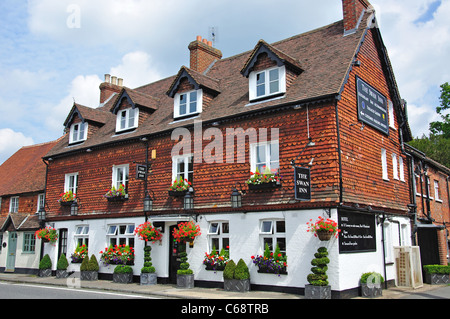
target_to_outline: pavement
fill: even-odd
[[[125,284],[115,283],[109,280],[87,281],[82,281],[74,275],[66,279],[58,279],[54,276],[48,277],[41,277],[34,275],[10,273],[0,273],[0,282],[10,282],[26,284],[47,285],[61,286],[69,288],[81,288],[128,293],[153,296],[156,298],[181,299],[286,299],[304,299],[303,295],[264,291],[251,291],[246,293],[228,292],[220,288],[207,288],[195,287],[191,289],[178,289],[176,285],[160,284],[149,286],[142,286],[138,283]],[[404,287],[395,287],[383,290],[382,296],[375,299],[450,299],[450,285],[431,285],[425,284],[421,287],[416,289]],[[355,299],[366,299],[368,298],[356,297]]]

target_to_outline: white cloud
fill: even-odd
[[[31,137],[26,137],[22,132],[16,132],[9,128],[0,129],[0,164],[6,160],[18,150],[23,146],[33,145],[35,143]]]

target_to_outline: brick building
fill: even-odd
[[[329,279],[335,298],[357,294],[361,273],[376,270],[392,283],[396,277],[393,246],[412,245],[408,207],[410,203],[408,158],[403,151],[404,142],[411,140],[406,113],[380,33],[372,6],[365,0],[344,0],[344,20],[271,44],[261,40],[250,51],[226,58],[206,40],[199,37],[189,45],[190,67],[182,66],[176,75],[133,89],[123,86],[123,80],[107,75],[100,87],[100,107],[94,108],[74,104],[64,124],[67,133],[44,158],[48,166],[46,201],[46,219],[68,240],[66,245],[45,246],[54,261],[62,251],[70,256],[78,243],[88,244],[89,254],[99,255],[109,244],[125,244],[135,247],[134,275],[138,276],[143,263],[143,242],[136,240],[133,230],[147,219],[164,231],[162,243],[153,245],[152,256],[160,282],[175,282],[178,253],[186,249],[197,286],[220,286],[223,273],[207,271],[202,263],[206,252],[228,249],[232,260],[244,259],[250,268],[252,288],[303,293],[314,252],[324,244],[330,252]],[[274,251],[277,245],[287,256],[287,273],[280,276],[258,272],[250,257],[264,253],[266,244]],[[320,216],[338,221],[342,230],[340,237],[323,243],[307,232],[307,222]],[[174,244],[172,230],[179,222],[193,220],[203,229],[193,248]],[[257,170],[262,173],[267,169],[282,177],[265,189],[255,189],[246,182]],[[181,177],[192,183],[189,191],[182,197],[170,195],[168,188]],[[70,207],[58,201],[64,192],[75,193],[77,199]],[[124,188],[124,195],[116,201],[104,196],[112,188]],[[102,265],[100,272],[104,278],[110,277],[114,267]],[[144,211],[145,197],[152,199],[152,209]],[[300,182],[299,169],[310,177]],[[232,205],[232,195],[239,195],[238,205]],[[77,270],[78,265],[70,264],[71,270]]]
[[[45,192],[46,166],[41,159],[56,145],[57,141],[23,147],[13,155],[0,166],[0,223],[1,227],[0,234],[0,267],[1,271],[22,272],[35,272],[38,267],[41,249],[35,238],[34,232],[40,227],[37,213],[44,204]]]

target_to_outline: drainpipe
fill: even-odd
[[[387,277],[386,262],[385,243],[385,238],[384,223],[386,218],[384,214],[383,213],[383,217],[381,219],[382,237],[382,241],[383,259],[383,267],[385,282],[384,280],[385,288],[386,290],[387,288]]]
[[[45,210],[46,202],[47,184],[48,172],[48,166],[49,166],[47,162],[42,158],[43,163],[46,165],[46,170],[44,186],[44,202],[43,204]],[[40,260],[42,260],[44,251],[44,242],[42,239],[41,241],[40,256]],[[45,222],[42,223],[45,225]],[[41,223],[41,221],[38,222]]]
[[[340,136],[340,129],[338,111],[338,98],[339,100],[338,96],[335,101],[335,109],[336,123],[337,135],[338,149],[339,169],[339,205],[343,205],[343,186],[342,165],[341,147]]]

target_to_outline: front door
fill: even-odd
[[[170,241],[169,250],[170,248],[169,255],[170,256],[169,263],[169,282],[173,284],[176,284],[177,280],[177,271],[179,268],[181,262],[179,254],[186,251],[186,244],[184,243],[179,243],[174,240],[173,233],[173,229],[177,227],[177,225],[174,225],[169,227],[170,233]]]
[[[6,270],[4,271],[10,272],[14,272],[15,268],[16,251],[17,241],[17,233],[15,232],[11,232],[9,233],[8,246],[8,252],[6,266]]]

